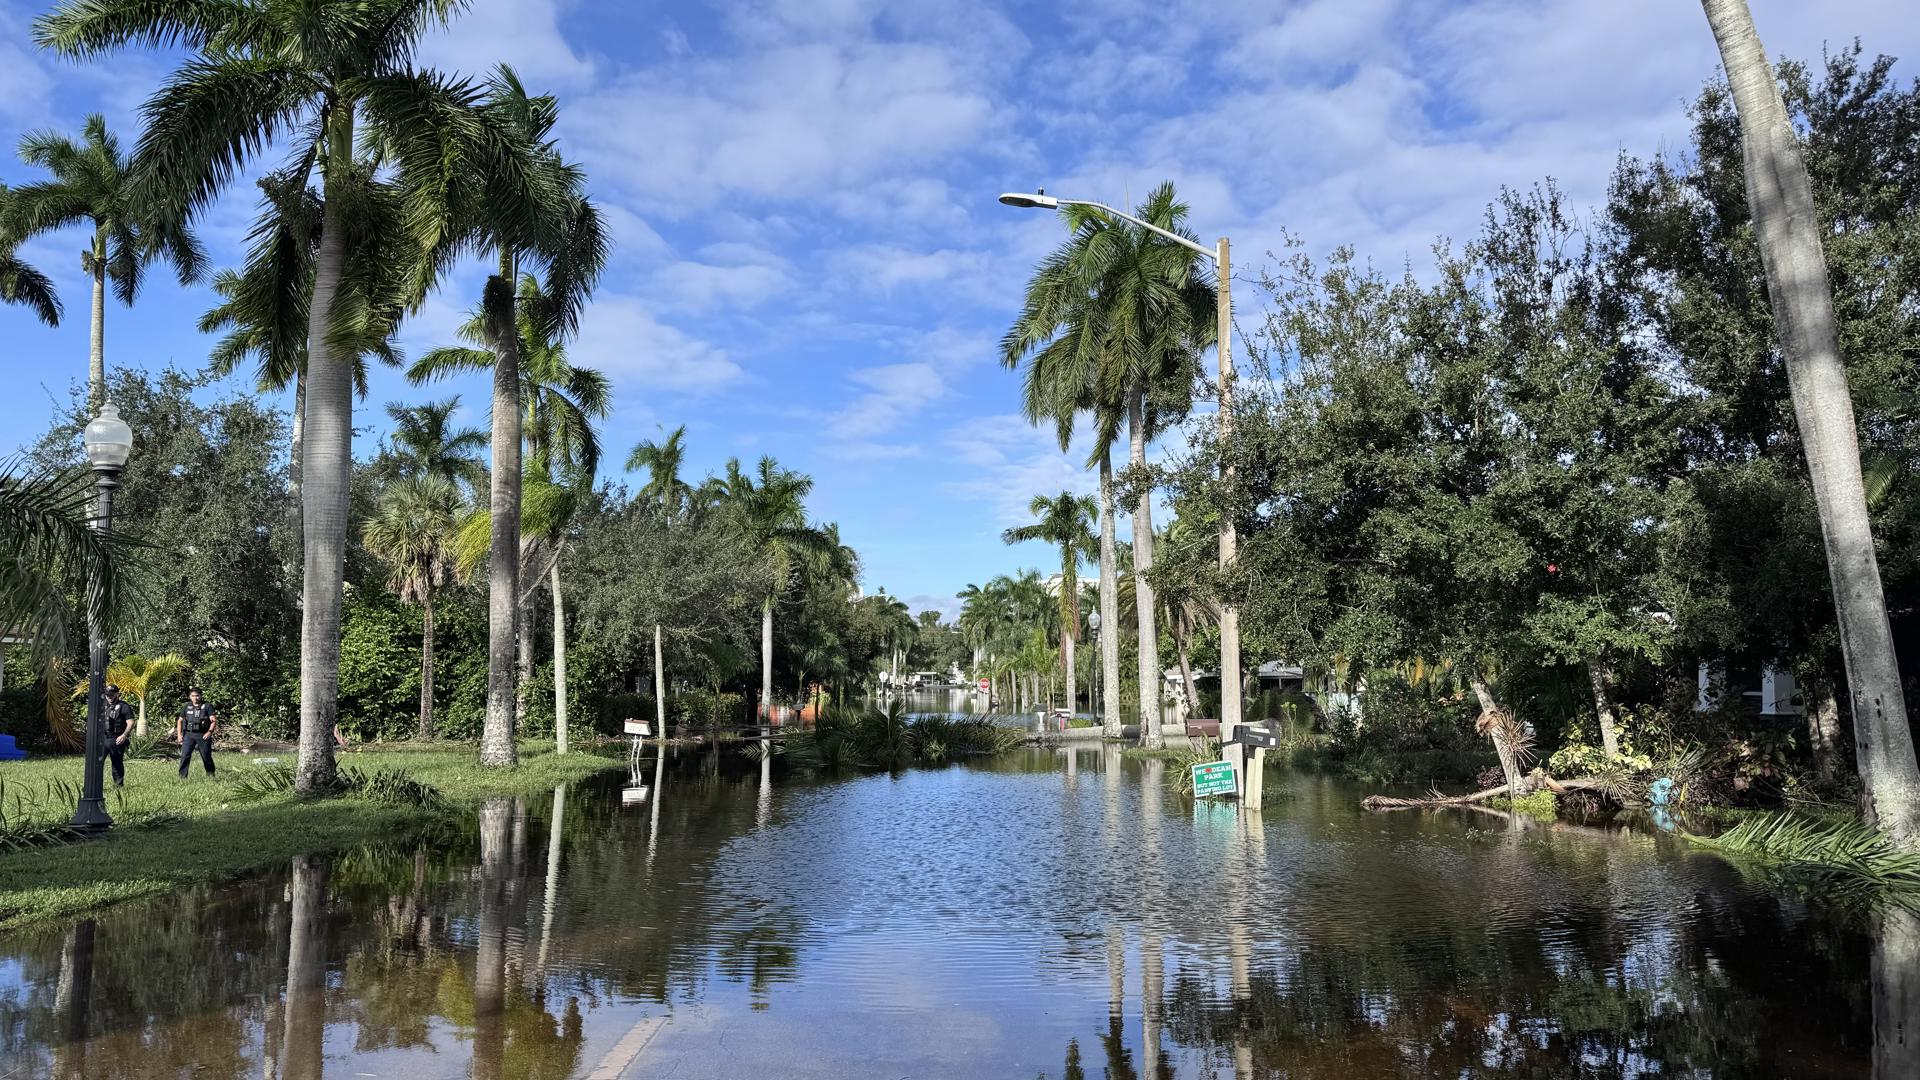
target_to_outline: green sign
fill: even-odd
[[[1192,765],[1192,774],[1196,798],[1224,795],[1237,795],[1237,786],[1234,768],[1230,762],[1222,761]]]

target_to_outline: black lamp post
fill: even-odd
[[[82,791],[72,823],[78,829],[101,831],[113,824],[104,804],[103,781],[106,733],[102,711],[108,648],[103,621],[104,614],[94,601],[99,592],[90,588],[88,610],[90,655],[84,773]],[[113,404],[106,402],[85,430],[84,441],[89,461],[95,474],[99,505],[91,527],[104,533],[111,530],[112,496],[133,447],[132,431]]]

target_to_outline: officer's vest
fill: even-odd
[[[191,704],[184,706],[181,715],[185,732],[189,734],[205,734],[211,725],[213,713],[211,704],[203,704],[196,706]]]

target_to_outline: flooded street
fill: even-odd
[[[1195,805],[1164,786],[1164,767],[1091,743],[897,774],[819,780],[740,758],[683,750],[626,799],[620,776],[539,799],[489,802],[463,830],[429,846],[299,861],[262,879],[109,910],[94,919],[0,939],[0,1077],[43,1077],[1020,1077],[1717,1076],[1909,1077],[1914,1051],[1885,1037],[1915,1001],[1916,933],[1885,939],[1757,886],[1662,834],[1514,824],[1498,814],[1363,814],[1357,790],[1315,776],[1275,774],[1263,817],[1244,824],[1231,805]]]

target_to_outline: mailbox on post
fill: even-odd
[[[1279,747],[1279,734],[1270,721],[1257,724],[1243,724],[1235,730],[1233,741],[1249,748],[1265,749]]]

